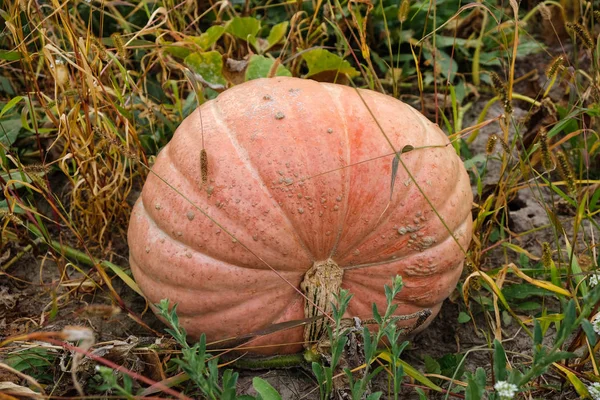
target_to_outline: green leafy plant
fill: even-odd
[[[49,383],[53,381],[54,377],[52,373],[51,374],[52,367],[58,356],[54,351],[43,347],[34,347],[29,349],[25,349],[8,355],[4,360],[5,363],[16,370],[27,374],[33,377],[41,383]]]
[[[174,360],[175,364],[192,380],[205,398],[214,399],[265,400],[280,400],[281,396],[267,381],[259,377],[253,377],[253,387],[259,395],[255,397],[247,395],[238,396],[236,391],[239,374],[230,369],[219,371],[218,359],[206,351],[206,342],[204,334],[192,347],[188,344],[186,331],[180,326],[176,310],[176,304],[169,308],[169,303],[166,299],[155,305],[162,315],[171,327],[166,331],[175,339],[182,349],[181,357]],[[118,374],[110,368],[99,366],[97,370],[104,383],[96,389],[104,391],[111,391],[126,398],[135,398],[133,382],[129,376]]]
[[[206,340],[205,335],[201,336],[198,342],[191,346],[187,343],[187,335],[184,329],[180,326],[175,304],[170,310],[168,300],[163,300],[156,305],[161,315],[171,327],[167,331],[179,344],[182,348],[182,357],[174,360],[197,386],[205,397],[212,399],[237,399],[236,387],[239,374],[229,369],[225,370],[220,378],[217,358],[206,352]],[[279,395],[267,382],[259,378],[255,378],[253,384],[262,399],[266,400],[277,399]]]
[[[117,395],[127,399],[134,399],[133,391],[133,381],[128,375],[118,374],[110,368],[98,365],[97,370],[103,382],[102,384],[97,387],[97,390],[113,392]],[[121,377],[122,383],[118,382]]]
[[[333,389],[333,379],[335,371],[348,339],[347,334],[348,328],[342,328],[342,318],[347,308],[352,296],[347,290],[341,289],[339,294],[335,296],[335,303],[332,304],[332,315],[334,322],[334,327],[327,325],[327,332],[331,346],[331,358],[328,364],[330,364],[325,366],[318,362],[312,362],[311,367],[319,385],[320,396],[321,400],[329,399]]]
[[[383,317],[377,308],[376,304],[373,304],[373,318],[376,322],[378,326],[377,332],[373,337],[368,327],[363,327],[363,333],[365,360],[365,368],[360,379],[355,381],[350,370],[346,369],[345,372],[350,382],[350,387],[353,399],[357,400],[362,399],[368,384],[375,376],[381,372],[384,366],[380,366],[371,371],[371,366],[373,362],[377,357],[377,349],[378,345],[384,337],[387,337],[390,343],[390,359],[392,377],[394,398],[397,398],[403,376],[403,366],[399,361],[399,357],[404,348],[408,345],[408,342],[399,343],[399,338],[403,331],[398,329],[396,324],[400,317],[393,315],[398,305],[394,303],[394,299],[402,289],[403,284],[401,276],[396,276],[392,282],[392,286],[385,285],[385,293],[387,305]],[[376,392],[369,395],[367,399],[377,399],[383,394],[380,392]]]

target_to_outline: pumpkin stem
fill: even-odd
[[[335,295],[337,295],[341,286],[343,275],[343,270],[331,259],[315,262],[311,268],[306,272],[300,287],[306,296],[304,311],[305,318],[311,318],[319,316],[320,313],[319,308],[329,315],[332,311],[332,305],[335,301]],[[314,322],[305,326],[304,331],[304,338],[306,347],[313,342],[320,340],[326,329],[326,324],[329,322],[324,318],[319,318]]]

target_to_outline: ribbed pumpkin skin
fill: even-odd
[[[297,288],[313,262],[333,259],[344,271],[342,287],[354,294],[347,315],[372,318],[371,303],[376,302],[380,310],[385,310],[384,287],[396,273],[402,276],[405,284],[399,299],[398,314],[409,314],[425,308],[432,308],[431,321],[456,285],[465,255],[400,164],[393,196],[389,203],[393,151],[364,103],[363,99],[397,150],[407,145],[440,147],[416,149],[401,156],[404,163],[464,250],[471,239],[471,189],[466,171],[444,133],[414,109],[393,98],[372,91],[360,90],[360,97],[354,88],[293,78],[278,77],[251,81],[228,90],[201,107],[202,127],[198,110],[185,119],[168,145],[160,153],[151,169],[236,237],[236,241],[153,174],[149,175],[131,218],[128,237],[131,267],[136,281],[152,303],[165,298],[177,304],[181,324],[193,338],[205,332],[209,342],[262,330],[274,323],[304,318],[304,298],[266,265],[265,261]],[[251,345],[284,344],[256,351],[264,353],[290,353],[302,350],[302,327],[267,335]],[[209,163],[208,182],[203,185],[200,160],[202,130]]]

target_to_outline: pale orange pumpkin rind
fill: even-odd
[[[160,152],[135,206],[129,228],[130,263],[136,281],[148,299],[154,303],[166,298],[177,305],[181,324],[193,338],[205,332],[209,342],[258,331],[278,322],[304,319],[304,298],[284,280],[298,288],[305,273],[315,262],[333,259],[344,271],[342,286],[354,294],[347,315],[372,318],[371,304],[375,301],[381,310],[385,308],[384,286],[397,274],[403,276],[404,286],[399,299],[398,314],[408,314],[430,307],[432,314],[420,329],[426,328],[457,284],[471,236],[471,214],[472,194],[467,171],[443,132],[413,108],[393,98],[371,91],[295,78],[280,77],[250,81],[226,91],[185,118],[168,145]],[[301,327],[270,334],[252,342],[256,352],[268,354],[300,352],[304,335]],[[443,224],[401,164],[398,170],[393,196],[390,203],[390,187],[393,152],[381,129],[398,151],[409,144],[416,149],[402,155],[402,160],[441,218]],[[200,160],[203,133],[208,160],[207,182],[203,184]],[[203,216],[196,205],[221,226]]]

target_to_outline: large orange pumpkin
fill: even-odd
[[[303,319],[319,312],[299,291],[316,301],[315,291],[337,291],[340,285],[354,294],[347,315],[371,319],[372,302],[385,307],[384,287],[397,274],[402,276],[405,285],[399,297],[398,314],[410,314],[430,307],[432,314],[423,326],[427,326],[456,285],[471,236],[471,190],[467,173],[444,133],[414,109],[393,98],[372,91],[294,78],[281,77],[251,81],[229,89],[185,119],[168,145],[160,152],[134,209],[128,236],[132,272],[141,289],[152,303],[165,298],[177,304],[181,324],[193,338],[204,332],[210,342],[263,330],[276,323]],[[251,345],[275,345],[256,350],[265,353],[285,353],[301,351],[304,336],[302,326],[261,337]],[[412,145],[415,149],[402,155],[390,200],[393,147],[397,151]],[[327,311],[332,297],[328,294],[318,305]],[[200,162],[203,145],[208,163]]]

